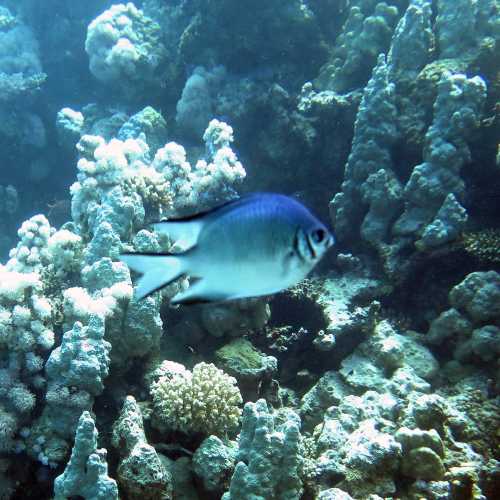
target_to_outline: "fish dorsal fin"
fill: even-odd
[[[173,218],[153,224],[154,230],[159,233],[168,236],[180,250],[187,250],[193,247],[197,244],[198,238],[205,221],[211,217],[221,215],[228,210],[230,210],[240,205],[245,204],[255,198],[257,194],[253,193],[221,204],[209,210],[179,218]]]

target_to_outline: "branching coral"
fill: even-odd
[[[162,376],[157,382],[153,382],[151,388],[154,404],[155,414],[161,422],[171,429],[175,429],[188,433],[197,432],[220,435],[232,430],[238,425],[241,410],[239,406],[242,402],[242,398],[234,378],[229,376],[211,364],[202,362],[196,365],[191,372],[187,370],[175,373],[170,376]]]

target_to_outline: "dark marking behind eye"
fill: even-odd
[[[311,243],[311,237],[308,235],[306,238],[307,244],[309,248],[311,254],[313,258],[316,258],[316,253],[314,249],[312,244]]]

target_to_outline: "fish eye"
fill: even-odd
[[[320,228],[313,231],[312,231],[311,235],[312,239],[315,243],[319,243],[323,242],[326,237],[326,232],[325,230]]]

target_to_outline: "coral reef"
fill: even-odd
[[[215,352],[216,362],[222,369],[230,375],[235,377],[238,382],[238,386],[245,396],[246,400],[256,399],[265,384],[270,382],[277,370],[277,359],[273,356],[267,356],[259,351],[247,340],[242,338],[238,338],[223,346]]]
[[[486,84],[480,77],[467,78],[464,74],[453,74],[443,67],[437,77],[436,94],[433,110],[433,120],[422,141],[424,162],[414,167],[406,183],[401,183],[402,176],[394,162],[395,152],[401,141],[416,141],[416,134],[422,136],[426,119],[424,111],[418,111],[410,96],[416,91],[414,81],[427,72],[433,35],[430,31],[430,2],[412,2],[395,30],[387,60],[381,55],[364,92],[355,123],[353,145],[346,167],[341,192],[336,194],[331,203],[332,220],[339,238],[351,242],[357,233],[352,228],[359,228],[360,237],[378,250],[386,272],[395,279],[401,279],[405,265],[400,256],[413,246],[416,251],[429,251],[458,240],[467,223],[467,210],[461,205],[466,187],[459,170],[470,160],[470,149],[466,141],[479,125],[486,96]],[[404,118],[397,118],[399,110],[404,110]]]
[[[0,222],[0,256],[5,257],[8,253],[8,251],[11,247],[13,242],[9,236],[11,232],[11,227],[13,224],[13,217],[19,209],[19,195],[15,187],[11,185],[4,186],[0,185],[0,213],[1,217]]]
[[[202,479],[205,489],[210,492],[221,493],[228,489],[230,477],[234,468],[238,449],[236,443],[230,441],[226,442],[221,441],[217,436],[211,435],[203,441],[196,451],[193,457],[193,469],[196,475]]]
[[[28,444],[28,451],[35,454],[34,441],[42,445],[37,457],[42,461],[55,464],[64,457],[66,441],[72,438],[82,411],[90,411],[95,397],[101,394],[104,388],[103,381],[108,374],[110,361],[109,354],[112,345],[104,339],[104,322],[100,316],[92,316],[85,327],[77,321],[71,330],[65,333],[60,346],[52,351],[45,365],[45,373],[47,381],[45,404],[42,414],[33,425]],[[39,438],[44,439],[41,444]]]
[[[500,275],[498,251],[500,15],[499,0],[170,0],[145,0],[141,2],[2,0],[0,7],[0,481],[0,498],[261,499],[491,499],[499,497],[500,393]],[[183,248],[150,226],[161,219],[192,217],[247,192],[266,190],[290,194],[332,222],[337,247],[308,278],[283,294],[226,303],[173,307],[168,300],[198,277],[184,277],[140,302],[134,295],[135,275],[118,259],[122,252],[169,253]]]

